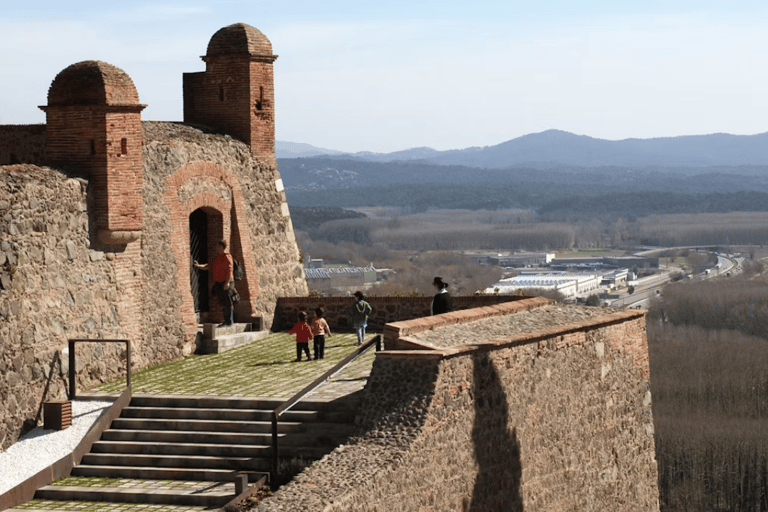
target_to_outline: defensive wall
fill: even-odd
[[[324,317],[332,331],[336,330],[343,331],[352,329],[349,319],[348,309],[356,299],[352,297],[305,297],[278,297],[274,315],[273,330],[287,330],[295,324],[299,310],[307,312],[310,319],[314,317],[314,311],[318,306],[325,309]],[[385,324],[430,316],[432,297],[380,296],[365,297],[374,310],[368,322],[368,330],[372,332],[382,332]],[[452,304],[455,311],[504,303],[524,299],[524,296],[478,295],[469,296],[452,296]]]
[[[130,339],[133,371],[180,358],[195,350],[200,321],[221,322],[221,307],[211,297],[212,278],[192,267],[193,260],[210,261],[216,254],[217,241],[224,239],[246,275],[237,285],[241,299],[235,310],[235,321],[271,326],[277,296],[307,295],[307,286],[274,153],[274,109],[271,43],[260,31],[242,23],[219,29],[209,41],[205,72],[195,73],[194,88],[184,88],[185,122],[142,122],[140,97],[130,77],[118,67],[101,61],[83,61],[67,67],[52,80],[45,106],[46,124],[0,126],[0,386],[0,449],[5,449],[39,419],[43,401],[63,399],[67,390],[67,339]],[[117,378],[126,356],[121,344],[83,343],[78,345],[77,386],[82,389]]]
[[[406,337],[408,345],[420,344],[421,350],[389,350],[377,353],[358,417],[360,435],[310,467],[258,507],[259,511],[315,510],[334,511],[543,511],[659,511],[644,312],[554,305],[543,299],[529,299],[389,325],[384,328],[391,341]],[[517,330],[513,335],[497,335],[504,321]],[[448,342],[436,348],[423,335]]]

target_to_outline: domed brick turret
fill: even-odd
[[[202,57],[206,64],[206,72],[184,74],[184,122],[206,125],[247,143],[255,157],[274,163],[274,117],[275,113],[274,98],[273,63],[278,56],[272,54],[272,45],[263,33],[250,25],[238,23],[220,29],[210,38],[206,55]]]
[[[108,63],[91,60],[74,64],[61,71],[52,82],[48,94],[48,105],[41,107],[46,113],[46,160],[51,165],[73,168],[88,175],[94,194],[93,210],[99,239],[108,244],[125,244],[139,238],[142,227],[142,184],[143,168],[141,148],[142,144],[141,111],[146,106],[139,103],[139,96],[132,80],[126,72]]]
[[[105,62],[89,60],[77,63],[66,68],[57,75],[49,89],[48,96],[48,106],[91,105],[134,105],[139,104],[138,94],[131,78],[123,70]]]
[[[242,54],[272,56],[272,45],[268,38],[260,31],[254,27],[243,23],[238,23],[223,28],[216,32],[212,37],[208,45],[206,57],[210,57],[220,55],[225,55]]]

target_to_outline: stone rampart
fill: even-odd
[[[644,312],[614,312],[609,310],[583,321],[583,315],[570,316],[569,309],[553,309],[552,316],[560,321],[511,336],[485,337],[483,323],[467,310],[476,334],[467,344],[421,350],[378,352],[364,395],[359,422],[362,434],[313,465],[259,506],[260,511],[315,510],[334,511],[524,511],[585,510],[658,511],[657,471],[654,448]],[[511,315],[526,323],[526,312]]]
[[[348,309],[354,301],[354,297],[278,297],[272,331],[288,330],[296,322],[298,311],[306,311],[312,317],[316,308],[322,306],[325,310],[325,317],[332,330],[346,331],[352,329],[348,316]],[[367,326],[371,332],[381,332],[386,324],[430,316],[432,297],[373,296],[365,298],[372,306],[373,312]],[[526,298],[515,296],[481,295],[451,297],[455,311],[517,301]]]
[[[121,309],[132,301],[118,283],[121,261],[132,257],[124,252],[114,252],[90,245],[87,188],[86,180],[71,178],[56,170],[25,165],[0,167],[0,324],[0,448],[6,448],[18,439],[26,421],[39,420],[42,400],[64,399],[66,394],[68,363],[66,348],[69,338],[124,338],[127,334]],[[116,345],[89,343],[78,347],[78,386],[82,389],[96,382],[112,380],[124,374],[125,360],[123,347]],[[153,347],[155,354],[143,354],[136,363],[175,357],[181,352],[158,344]]]

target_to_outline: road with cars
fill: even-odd
[[[629,293],[629,287],[617,298],[605,300],[604,304],[614,307],[633,309],[647,309],[654,298],[662,295],[664,287],[673,281],[672,275],[682,270],[678,268],[666,268],[661,273],[634,281],[631,284],[634,293]],[[719,276],[730,277],[741,273],[744,258],[739,255],[717,254],[718,262],[715,266],[701,273],[689,276],[690,279],[708,279]]]

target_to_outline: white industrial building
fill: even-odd
[[[546,274],[522,275],[505,279],[486,289],[485,293],[512,294],[527,290],[553,290],[559,292],[566,298],[589,295],[601,289],[600,285],[603,273],[548,273]]]

